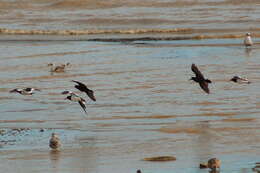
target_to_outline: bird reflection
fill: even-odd
[[[250,57],[252,53],[252,48],[250,47],[246,47],[245,50],[245,55],[248,57]]]
[[[220,173],[220,170],[210,170],[209,173]]]
[[[50,150],[49,154],[51,163],[52,164],[52,168],[56,169],[54,170],[55,172],[58,171],[60,156],[61,158],[61,152],[58,150]]]

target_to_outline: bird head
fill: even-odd
[[[52,133],[52,137],[57,137],[59,136],[55,133]]]

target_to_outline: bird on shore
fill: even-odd
[[[253,44],[253,40],[252,42],[251,34],[250,33],[246,33],[245,39],[244,40],[244,44],[246,47],[254,45]]]
[[[57,134],[56,133],[52,133],[51,139],[49,141],[49,147],[53,149],[53,150],[57,150],[61,147],[61,143],[59,138]]]
[[[68,91],[64,91],[63,93],[70,92],[68,94],[70,95],[65,98],[66,99],[67,99],[71,101],[78,102],[86,114],[87,114],[86,109],[86,102],[83,98],[72,92]]]
[[[39,89],[33,88],[18,88],[14,89],[8,92],[13,93],[15,93],[16,92],[22,95],[30,95],[34,94],[34,91],[41,91]]]
[[[49,71],[58,73],[65,72],[65,67],[70,65],[70,63],[63,64],[56,66],[52,63],[48,64],[48,66],[51,66],[51,70]]]
[[[241,76],[235,76],[229,80],[232,81],[236,83],[243,84],[250,84],[251,83],[248,79],[240,77]]]
[[[220,168],[221,162],[219,159],[216,158],[212,158],[208,160],[208,168],[212,169],[210,170],[215,170],[219,168]]]
[[[210,91],[208,87],[208,84],[213,82],[210,81],[212,80],[207,79],[206,80],[200,71],[199,71],[198,67],[194,64],[192,64],[191,69],[195,74],[195,77],[191,77],[190,81],[191,80],[192,80],[198,83],[199,83],[200,87],[208,94],[210,93]]]
[[[71,81],[77,83],[75,86],[75,88],[81,91],[81,92],[85,92],[91,100],[96,101],[96,99],[94,95],[94,91],[89,89],[86,85],[80,82],[73,80]]]
[[[142,173],[140,169],[139,169],[135,172],[138,173]]]

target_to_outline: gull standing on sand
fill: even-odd
[[[53,149],[53,150],[57,150],[61,147],[61,143],[59,138],[57,134],[56,133],[52,133],[51,139],[49,141],[49,147]]]
[[[210,93],[210,91],[208,87],[208,84],[211,83],[212,83],[209,79],[205,79],[203,75],[199,70],[197,66],[194,64],[192,64],[191,69],[195,74],[196,77],[191,77],[190,81],[191,80],[192,80],[198,83],[199,83],[200,87],[208,94]]]
[[[14,89],[8,92],[13,93],[15,93],[16,92],[22,95],[30,95],[34,94],[34,91],[41,91],[39,89],[33,88],[18,88]]]
[[[253,44],[253,42],[251,38],[251,34],[250,33],[246,33],[246,36],[244,40],[244,44],[246,47],[254,45]]]

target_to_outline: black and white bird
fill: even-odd
[[[57,134],[56,133],[52,133],[51,139],[49,141],[49,147],[53,149],[53,150],[57,150],[61,147],[61,143],[59,138]]]
[[[253,44],[253,40],[252,42],[251,34],[250,33],[246,33],[246,35],[244,39],[244,44],[246,47],[254,45]]]
[[[190,81],[191,80],[192,80],[198,83],[199,83],[200,87],[208,94],[210,93],[210,91],[208,87],[208,84],[211,83],[212,83],[209,79],[205,79],[201,72],[199,71],[198,67],[194,64],[192,64],[191,69],[195,74],[196,75],[195,77],[191,77]]]
[[[16,92],[22,95],[30,95],[34,94],[34,91],[41,91],[39,89],[33,88],[21,88],[23,89],[19,88],[17,88],[12,90],[11,89],[10,93],[15,93]]]
[[[81,91],[81,92],[85,92],[91,100],[96,101],[96,99],[94,95],[94,91],[89,89],[86,85],[80,82],[73,80],[71,81],[77,83],[75,86],[75,88]]]
[[[243,84],[250,84],[251,83],[248,79],[240,77],[241,76],[235,76],[229,80],[232,81],[236,83]]]
[[[68,92],[69,95],[64,99],[67,99],[71,101],[78,102],[86,114],[87,114],[86,109],[86,102],[83,98],[72,92],[68,91],[64,91],[65,92],[61,92],[65,94],[67,92]]]

